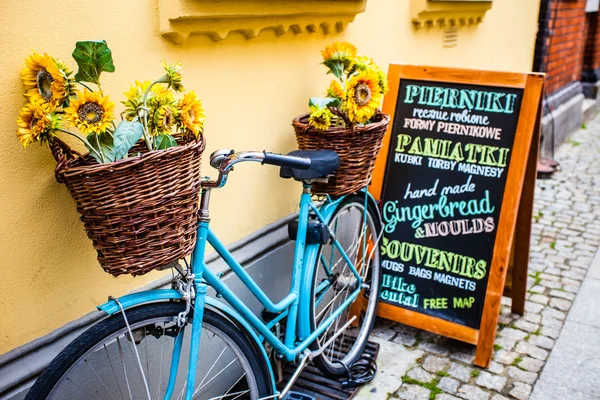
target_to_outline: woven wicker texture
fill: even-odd
[[[326,131],[317,130],[308,124],[309,114],[304,114],[294,119],[292,124],[294,128],[299,149],[304,150],[335,150],[340,158],[340,167],[333,177],[330,177],[327,183],[313,182],[312,190],[313,194],[328,194],[332,196],[339,196],[353,193],[364,187],[370,182],[376,159],[382,145],[382,141],[389,122],[389,116],[378,112],[373,118],[373,122],[365,126],[351,126],[347,128],[333,127]],[[337,115],[344,116],[337,110],[333,110]]]
[[[53,154],[57,161],[56,176],[58,181],[64,183],[75,201],[86,231],[98,254],[98,260],[105,271],[117,277],[122,274],[141,275],[191,254],[195,245],[201,177],[201,154],[205,146],[204,139],[190,141],[169,149],[149,152],[139,143],[129,154],[141,154],[108,164],[98,164],[89,157],[83,157],[57,142],[51,145]]]

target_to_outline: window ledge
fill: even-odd
[[[255,37],[263,30],[272,28],[278,36],[291,31],[295,33],[322,31],[326,34],[344,31],[348,23],[352,22],[357,14],[365,10],[367,0],[158,0],[158,9],[161,35],[171,42],[181,44],[192,34],[208,35],[214,42],[224,39],[232,32],[239,32],[248,39]]]
[[[492,8],[492,0],[456,0],[452,1],[430,0],[411,0],[411,16],[413,24],[417,27],[450,26],[473,25],[481,23],[486,12]]]

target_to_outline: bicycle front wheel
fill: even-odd
[[[183,399],[185,394],[191,325],[186,326],[183,330],[177,326],[177,314],[185,309],[183,303],[156,303],[125,311],[134,337],[129,335],[122,313],[113,315],[86,331],[58,355],[45,370],[29,392],[26,398],[32,400],[49,399],[72,400],[87,399],[163,399],[168,389],[175,344],[179,334],[182,345],[176,378],[172,380],[172,399]],[[272,394],[265,371],[265,365],[245,335],[234,324],[207,308],[204,312],[201,341],[193,399],[258,399]]]
[[[352,305],[346,308],[311,346],[313,350],[325,347],[321,355],[314,360],[316,366],[323,372],[330,375],[342,375],[348,372],[346,367],[356,360],[363,352],[374,324],[380,290],[381,273],[378,241],[381,225],[377,212],[370,203],[365,209],[365,198],[361,195],[352,195],[345,198],[338,206],[329,223],[329,227],[363,280],[362,290]],[[310,316],[311,329],[314,330],[338,309],[358,287],[358,281],[339,249],[331,243],[321,246],[313,273]],[[336,339],[328,343],[353,317],[357,317],[348,329],[344,330]]]

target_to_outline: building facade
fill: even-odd
[[[335,41],[348,40],[386,69],[390,62],[522,72],[532,71],[539,12],[539,0],[447,1],[413,0],[247,0],[164,0],[81,2],[56,1],[52,6],[39,0],[13,3],[9,11],[0,15],[0,47],[4,101],[0,116],[0,191],[3,195],[0,278],[0,399],[20,398],[39,372],[72,337],[101,316],[93,310],[110,295],[121,295],[146,285],[155,286],[171,273],[155,271],[138,278],[120,277],[116,279],[103,272],[66,188],[54,180],[55,162],[48,149],[37,145],[22,149],[15,137],[15,120],[24,102],[19,73],[29,52],[49,53],[76,68],[70,55],[77,40],[105,40],[112,50],[116,73],[102,75],[103,88],[117,104],[134,81],[150,79],[162,74],[161,59],[184,64],[184,86],[195,91],[205,103],[207,154],[219,148],[287,152],[296,148],[291,119],[307,110],[307,98],[322,94],[329,81],[321,64],[320,49]],[[258,165],[243,165],[232,173],[227,187],[213,194],[212,217],[214,230],[242,259],[258,280],[288,275],[290,248],[284,224],[295,211],[301,189],[296,182],[279,179],[277,169]],[[206,161],[203,165],[205,175],[214,174]],[[563,87],[563,81],[552,81],[552,88]],[[564,80],[578,81],[580,77],[565,75]],[[209,254],[214,269],[221,265]]]

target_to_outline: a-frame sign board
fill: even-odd
[[[514,243],[513,292],[513,311],[523,313],[539,133],[540,105],[545,75],[401,65],[391,65],[388,74],[390,90],[384,99],[383,111],[392,117],[373,175],[370,191],[381,202],[384,231],[381,242],[383,275],[378,315],[409,325],[477,345],[475,364],[486,368],[490,361],[511,250]]]

